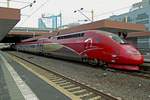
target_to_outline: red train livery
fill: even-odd
[[[72,33],[61,35],[54,36],[50,37],[40,38],[36,40],[33,38],[25,40],[20,43],[17,43],[14,48],[18,50],[36,53],[41,53],[61,58],[62,58],[81,61],[96,65],[104,66],[104,64],[108,66],[108,67],[120,69],[133,70],[140,70],[140,69],[139,65],[143,63],[144,59],[143,57],[137,49],[130,45],[122,39],[117,35],[108,32],[96,30],[87,30],[87,31]]]

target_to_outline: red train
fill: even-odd
[[[80,32],[72,33],[61,35],[36,39],[33,38],[25,40],[20,43],[17,43],[14,48],[18,50],[36,53],[41,53],[57,57],[62,58],[87,62],[91,64],[103,66],[103,65],[107,65],[108,67],[120,69],[133,70],[140,70],[140,68],[138,65],[142,64],[144,61],[143,55],[141,55],[139,51],[137,49],[130,45],[122,39],[117,35],[108,32],[96,30],[87,30],[89,31],[84,31]]]

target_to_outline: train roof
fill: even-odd
[[[23,42],[30,42],[39,40],[44,39],[51,37],[57,37],[70,35],[83,33],[90,32],[95,32],[99,34],[104,34],[102,35],[109,36],[113,34],[113,33],[100,30],[87,30],[85,31],[75,32],[71,33],[63,34],[52,36],[39,36],[27,39],[20,41]]]
[[[57,35],[55,36],[51,36],[53,37],[64,36],[74,34],[84,33],[89,32],[95,32],[103,34],[109,36],[107,35],[113,34],[113,33],[100,30],[87,30],[85,31],[75,32],[64,34]]]

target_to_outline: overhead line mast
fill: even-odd
[[[7,8],[11,7],[10,6],[10,0],[7,0]]]

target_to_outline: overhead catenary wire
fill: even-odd
[[[28,4],[32,2],[29,2],[21,1],[15,0],[10,0],[10,2],[22,3],[26,4],[24,3]]]
[[[111,14],[118,11],[129,8],[133,7],[132,6],[128,6],[126,7],[125,7],[117,9],[111,11],[100,13],[102,14],[95,15],[95,17],[98,17],[104,15]]]
[[[130,9],[132,6],[133,5],[125,7],[124,7],[110,11],[101,13],[97,15],[94,16],[95,20],[96,19],[101,16],[104,16],[108,14],[114,14],[116,11],[116,13],[121,10],[129,8],[130,11]],[[20,24],[24,24],[29,18],[33,16],[33,14],[37,12],[40,8],[43,8],[41,7],[45,5],[45,3],[47,3],[48,0],[47,1],[42,4],[41,5],[37,10],[33,11],[34,12],[30,14],[32,15],[28,16],[27,20],[26,18],[25,21],[24,21]]]
[[[19,1],[17,0],[11,0],[8,2],[12,2],[19,3],[28,4],[32,2]],[[7,1],[1,1],[0,3],[7,3]]]
[[[111,11],[105,12],[102,13],[95,16],[96,17],[97,17],[108,14],[114,14],[114,12],[117,12],[121,10],[129,8],[127,9],[131,10],[129,9],[133,7],[133,4],[130,6],[128,6],[116,9]],[[140,1],[142,2],[133,3],[135,4],[141,3],[141,7],[142,5],[142,3],[148,3],[145,1]]]
[[[8,2],[1,1],[0,3],[6,3]]]
[[[45,6],[45,3],[46,5],[49,0],[46,0],[45,2],[41,4],[38,8],[33,11],[22,23],[19,24],[21,25],[23,24],[28,20],[37,12],[44,6]]]

